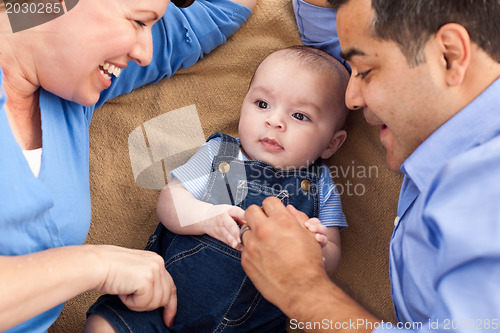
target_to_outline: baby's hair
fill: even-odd
[[[349,79],[350,74],[346,67],[337,59],[333,56],[321,50],[309,46],[299,45],[291,46],[275,52],[280,53],[282,56],[299,61],[305,66],[314,70],[324,75],[333,75],[338,84],[331,89],[341,89],[338,91],[339,97],[339,111],[343,110],[339,118],[339,130],[344,126],[348,113],[348,109],[345,104],[345,93]]]
[[[348,80],[350,74],[347,69],[338,59],[326,52],[316,48],[308,46],[300,45],[295,45],[280,50],[275,52],[281,52],[294,58],[302,60],[304,65],[313,65],[321,67],[325,66],[334,68],[338,70],[340,75],[344,74]]]

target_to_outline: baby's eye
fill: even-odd
[[[269,109],[270,107],[270,105],[266,102],[261,100],[257,100],[259,101],[256,101],[257,106],[262,109]]]
[[[297,113],[293,113],[292,116],[293,117],[301,121],[310,121],[310,120],[307,116],[302,113],[296,112]]]

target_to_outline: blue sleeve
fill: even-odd
[[[335,226],[343,229],[347,227],[347,224],[345,216],[342,210],[341,199],[337,189],[331,177],[329,168],[324,164],[321,168],[319,186],[320,208],[318,217],[322,224],[328,227]]]
[[[152,27],[153,45],[153,57],[150,65],[142,67],[134,62],[130,62],[127,68],[123,70],[119,78],[114,78],[111,87],[101,93],[100,99],[96,105],[98,107],[111,98],[130,92],[136,88],[171,76],[179,69],[187,68],[193,65],[206,54],[225,42],[247,19],[251,13],[250,9],[229,0],[197,0],[190,6],[186,8],[178,8],[170,3],[163,17]]]
[[[500,172],[500,137],[493,140],[472,150],[449,163],[439,175],[429,191],[424,212],[424,220],[431,236],[431,240],[438,250],[436,259],[434,283],[439,296],[432,312],[431,322],[439,319],[440,329],[444,319],[472,319],[474,323],[467,322],[468,328],[454,330],[458,332],[472,331],[470,325],[475,325],[474,329],[489,331],[484,326],[485,320],[496,320],[496,328],[490,327],[491,331],[500,331],[500,283],[498,279],[500,275],[500,206],[498,201],[500,197],[500,184],[498,176]],[[482,329],[478,324],[480,320],[483,325]]]
[[[348,64],[340,57],[341,49],[337,32],[336,19],[336,10],[331,8],[315,6],[303,0],[293,0],[293,6],[299,32],[300,32],[302,43],[305,45],[314,47],[324,51],[334,56],[345,65]]]
[[[171,171],[170,177],[178,179],[188,191],[191,194],[197,199],[201,200],[206,188],[211,172],[213,158],[217,155],[221,141],[221,138],[215,138],[202,145],[194,155],[184,164]]]

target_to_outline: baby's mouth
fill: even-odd
[[[111,80],[111,75],[118,77],[120,76],[122,70],[123,69],[112,64],[105,62],[103,62],[103,63],[99,65],[99,69],[102,76],[107,80]]]
[[[268,149],[275,151],[280,151],[285,149],[275,140],[266,137],[260,140],[262,145]]]

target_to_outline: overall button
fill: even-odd
[[[230,168],[230,167],[229,163],[225,162],[221,162],[218,167],[219,171],[223,174],[225,174],[229,172]]]
[[[301,186],[302,190],[306,191],[306,192],[310,190],[311,186],[311,182],[310,181],[306,179],[301,182]]]

